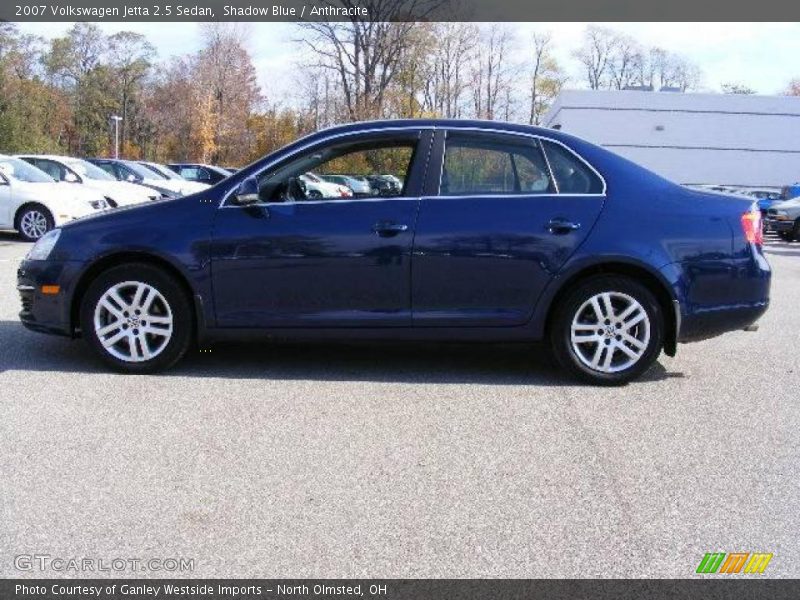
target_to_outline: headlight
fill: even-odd
[[[95,200],[89,201],[90,206],[94,209],[96,210],[100,210],[108,208],[108,205],[105,199],[98,199],[100,200]]]
[[[47,260],[47,259],[55,246],[61,234],[61,229],[53,229],[40,238],[34,245],[29,252],[26,257],[27,260]]]

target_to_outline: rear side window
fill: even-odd
[[[518,140],[504,136],[455,133],[450,132],[447,137],[444,162],[440,184],[440,195],[490,195],[499,194],[518,195],[545,194],[554,192],[544,159],[535,140]]]
[[[574,154],[559,144],[543,140],[541,141],[550,164],[554,178],[558,186],[559,194],[601,194],[604,190],[603,182],[596,173]]]

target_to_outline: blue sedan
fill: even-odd
[[[763,254],[760,215],[755,204],[734,196],[684,189],[602,148],[558,131],[496,122],[432,120],[399,120],[345,125],[314,133],[254,163],[205,191],[181,198],[110,211],[57,228],[37,242],[18,271],[22,322],[32,330],[84,338],[108,366],[123,372],[150,372],[174,365],[194,342],[258,335],[266,338],[549,342],[557,361],[572,375],[597,384],[622,384],[644,373],[663,351],[674,356],[678,344],[750,327],[767,309],[771,273]],[[381,174],[402,182],[391,195],[320,199],[307,194],[301,175],[313,170],[365,177]]]

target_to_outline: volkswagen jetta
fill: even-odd
[[[494,122],[429,120],[349,124],[312,134],[254,163],[207,190],[191,196],[113,211],[51,231],[34,246],[18,272],[22,322],[33,330],[84,338],[108,365],[124,372],[149,372],[178,362],[194,341],[259,334],[283,338],[549,342],[559,363],[574,375],[599,384],[623,383],[647,371],[662,351],[674,356],[678,343],[703,339],[751,326],[768,307],[770,270],[762,252],[760,213],[753,203],[731,196],[684,189],[604,149],[558,131]],[[311,170],[367,177],[390,174],[402,183],[393,194],[370,197],[310,198],[301,176]]]

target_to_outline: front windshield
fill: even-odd
[[[116,179],[95,165],[86,161],[78,159],[74,159],[65,162],[66,166],[76,172],[80,177],[93,180],[110,181],[116,181]]]
[[[19,159],[8,157],[4,157],[0,159],[0,170],[6,176],[20,181],[32,183],[53,183],[55,180],[46,173],[24,161]]]
[[[155,163],[141,163],[144,167],[161,176],[167,179],[178,180],[184,179],[176,173],[167,168],[162,166]]]

